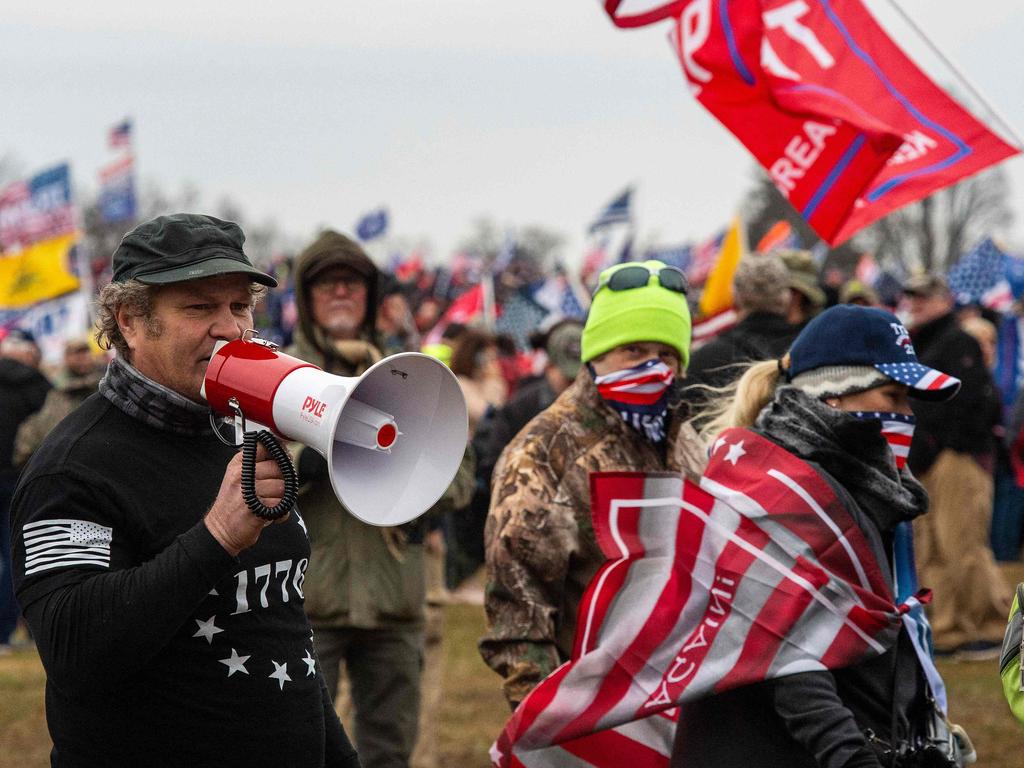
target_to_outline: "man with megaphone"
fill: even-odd
[[[252,326],[252,306],[275,279],[254,268],[242,248],[244,237],[237,225],[206,216],[179,213],[145,222],[126,234],[113,256],[113,281],[100,293],[99,338],[117,351],[98,390],[54,430],[34,454],[21,478],[12,506],[14,578],[18,595],[47,672],[46,708],[55,766],[232,765],[359,766],[358,758],[336,716],[325,686],[303,609],[303,581],[311,552],[303,521],[296,511],[272,523],[252,514],[241,496],[242,456],[213,434],[201,389],[216,345],[238,339]],[[261,446],[254,458],[255,493],[272,508],[286,495],[282,469]]]

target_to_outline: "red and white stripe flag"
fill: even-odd
[[[826,482],[808,464],[747,429],[727,430],[714,445],[709,465],[699,487],[670,474],[598,473],[591,475],[592,514],[597,541],[609,559],[597,573],[581,603],[574,656],[546,679],[520,704],[492,749],[492,761],[502,768],[545,768],[549,766],[668,766],[677,704],[763,680],[811,670],[838,668],[886,650],[895,640],[904,606],[897,607],[871,545]]]

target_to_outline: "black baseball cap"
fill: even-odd
[[[123,282],[133,279],[148,285],[161,285],[205,278],[223,274],[235,273],[246,274],[254,281],[274,288],[278,284],[275,278],[255,268],[242,249],[245,237],[237,224],[201,214],[180,213],[167,216],[160,216],[140,224],[125,234],[113,255],[113,282]]]

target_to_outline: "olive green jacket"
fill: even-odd
[[[311,544],[311,555],[304,582],[305,608],[313,628],[417,629],[422,626],[424,619],[425,592],[423,536],[426,523],[422,519],[398,528],[380,528],[363,523],[344,509],[334,494],[325,471],[300,486],[298,509],[306,526]],[[349,342],[340,350],[344,363],[334,363],[330,372],[346,376],[360,375],[380,356],[369,343]],[[444,496],[427,515],[464,505],[472,491],[473,475],[473,458],[468,452],[456,477]],[[323,367],[324,358],[299,332],[287,353]]]

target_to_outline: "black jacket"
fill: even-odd
[[[255,545],[233,558],[208,531],[202,520],[218,493],[227,464],[236,451],[209,435],[190,436],[159,429],[128,415],[96,393],[52,431],[27,464],[12,503],[12,569],[16,592],[47,672],[46,715],[53,744],[52,766],[282,766],[358,768],[358,761],[337,718],[318,667],[303,606],[303,580],[311,549],[298,509],[283,523],[267,527]]]
[[[719,387],[727,385],[737,378],[742,369],[731,366],[752,361],[779,358],[787,351],[799,329],[791,325],[780,315],[758,311],[747,316],[734,327],[715,338],[692,353],[687,372],[687,383]]]
[[[912,401],[917,423],[908,461],[912,471],[918,475],[928,470],[942,450],[951,450],[989,459],[994,451],[994,438],[992,430],[992,402],[996,397],[992,376],[985,366],[981,350],[976,340],[960,328],[953,313],[949,313],[913,331],[911,335],[919,362],[962,380],[962,386],[958,394],[948,403],[932,403],[916,399]]]
[[[491,415],[486,421],[486,426],[478,429],[473,441],[473,445],[477,458],[477,477],[482,487],[489,490],[494,467],[502,451],[530,420],[553,403],[557,396],[544,376],[540,376],[522,385],[510,401]]]
[[[17,475],[13,465],[13,450],[16,434],[21,423],[41,407],[51,386],[48,380],[37,370],[12,359],[0,359],[0,482],[13,483]]]

